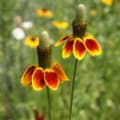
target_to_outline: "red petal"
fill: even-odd
[[[32,81],[32,75],[37,66],[38,65],[33,65],[29,67],[28,67],[23,74],[21,80],[21,84],[25,86],[27,86],[31,85]]]
[[[54,72],[55,71],[59,78],[61,82],[66,81],[64,80],[69,80],[69,79],[65,73],[63,67],[59,64],[55,63],[57,64],[53,64],[52,69],[53,67]]]
[[[102,51],[100,44],[93,38],[87,38],[84,40],[84,44],[86,49],[90,54],[90,55],[94,56],[99,55],[103,52]]]
[[[66,40],[68,40],[72,38],[72,35],[67,35],[69,36],[66,36],[63,38],[57,41],[55,45],[56,47],[60,45]]]
[[[83,42],[80,38],[76,38],[74,41],[73,49],[73,53],[76,59],[80,60],[84,58],[86,52],[85,48],[83,44]]]
[[[44,72],[42,68],[40,67],[36,68],[36,69],[33,74],[32,79],[32,86],[34,90],[38,91],[42,89],[45,85],[44,78]]]
[[[63,47],[62,56],[63,58],[67,58],[70,57],[71,53],[72,55],[73,45],[73,40],[70,40],[66,41],[66,42]]]
[[[50,69],[46,69],[45,72],[44,76],[45,82],[48,87],[53,90],[56,90],[58,87],[60,83],[59,79],[57,75],[54,71],[55,70]]]

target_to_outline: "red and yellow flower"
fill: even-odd
[[[56,63],[54,64],[49,68],[43,69],[43,68],[36,65],[33,65],[27,68],[23,74],[21,80],[21,84],[24,86],[32,86],[33,89],[37,91],[43,90],[42,89],[46,86],[48,86],[50,89],[55,90],[57,89],[60,84],[61,83],[62,83],[67,80],[68,80],[68,78],[64,71],[63,67],[59,64]]]
[[[78,38],[80,37],[75,37],[72,35],[65,36],[65,37],[57,41],[58,42],[54,45],[57,46],[58,46],[62,44],[63,43],[65,43],[63,47],[62,53],[62,57],[65,58],[71,57],[70,56],[73,52],[74,57],[79,60],[83,59],[87,51],[91,56],[97,56],[101,54],[102,52],[101,46],[100,45],[92,35],[90,35],[86,34],[83,38],[84,39]]]

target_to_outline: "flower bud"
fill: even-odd
[[[39,47],[41,48],[45,48],[50,47],[50,39],[49,35],[47,31],[43,31],[40,36],[40,42]]]
[[[41,33],[39,45],[37,48],[38,58],[39,66],[45,68],[47,68],[51,66],[51,52],[50,39],[49,35],[47,31],[44,31]]]
[[[73,35],[76,37],[80,37],[81,38],[85,35],[86,31],[87,24],[86,21],[86,9],[84,5],[83,4],[79,4],[76,9],[76,13],[75,18],[72,25],[73,29]]]
[[[86,22],[86,9],[84,5],[83,4],[79,4],[76,9],[76,14],[74,22],[77,24],[85,24]]]

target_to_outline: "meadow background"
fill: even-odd
[[[8,0],[0,0],[0,120],[35,120],[34,115],[34,109],[37,109],[40,113],[44,114],[45,120],[47,120],[47,102],[46,89],[41,90],[43,91],[37,92],[33,91],[31,87],[24,87],[20,84],[20,80],[25,68],[32,64],[38,63],[37,58],[36,49],[25,45],[24,43],[24,39],[19,40],[15,38],[12,34],[12,32],[15,28],[20,27],[16,18],[17,17],[22,19],[22,22],[27,21],[31,21],[33,25],[30,29],[26,29],[22,28],[25,34],[25,36],[30,35],[35,36],[39,36],[43,30],[47,30],[50,36],[54,42],[68,34],[72,33],[72,29],[71,25],[75,15],[75,8],[77,4],[82,3],[86,5],[87,10],[87,14],[88,26],[87,31],[95,36],[95,38],[99,41],[101,45],[103,50],[103,54],[98,57],[92,57],[88,55],[81,61],[79,61],[78,65],[76,81],[75,86],[75,90],[73,106],[73,114],[72,116],[73,120],[120,120],[120,54],[120,0],[115,0],[110,4],[106,4],[101,1],[103,0]],[[53,61],[59,62],[64,68],[66,72],[70,79],[70,81],[65,83],[61,85],[57,91],[50,91],[51,95],[52,107],[52,116],[53,120],[67,120],[68,116],[69,102],[71,86],[71,81],[73,72],[74,64],[74,59],[72,55],[69,59],[62,60],[61,53],[62,47],[53,48],[52,53]],[[45,8],[51,10],[53,13],[53,17],[50,18],[37,16],[35,12],[38,8]],[[63,20],[69,23],[69,27],[62,29],[56,27],[51,23],[55,20]]]

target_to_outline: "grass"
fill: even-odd
[[[50,36],[55,42],[59,39],[68,34],[72,32],[71,26],[64,30],[59,30],[52,25],[52,21],[57,19],[69,21],[70,26],[74,17],[74,12],[75,6],[79,3],[84,3],[87,8],[88,29],[87,31],[93,34],[97,40],[101,43],[103,51],[102,55],[96,58],[88,55],[82,61],[78,62],[75,89],[73,108],[73,114],[72,116],[73,120],[119,120],[120,116],[119,112],[120,110],[120,96],[119,92],[120,84],[119,76],[120,60],[120,51],[119,53],[120,45],[120,20],[119,22],[120,17],[119,13],[120,7],[120,2],[115,0],[111,6],[107,6],[101,3],[101,0],[96,1],[82,0],[78,0],[74,1],[70,0],[51,0],[51,3],[49,0],[43,1],[37,0],[35,1],[31,0],[27,1],[23,0],[20,1],[16,0],[9,1],[9,4],[7,4],[7,0],[1,0],[0,3],[0,68],[0,85],[1,83],[0,92],[0,120],[34,120],[34,114],[33,110],[36,108],[45,115],[45,119],[47,120],[47,98],[45,89],[40,92],[35,92],[30,88],[22,87],[20,83],[20,79],[22,74],[24,70],[27,66],[32,64],[37,63],[37,57],[36,50],[24,45],[24,41],[16,40],[11,34],[12,30],[17,26],[14,20],[15,15],[20,15],[23,19],[23,21],[28,20],[32,21],[34,25],[31,29],[25,31],[26,35],[40,35],[41,31],[46,30],[49,32]],[[52,116],[53,120],[68,120],[69,103],[70,87],[72,78],[74,63],[73,55],[71,58],[63,60],[61,54],[62,47],[56,48],[53,47],[53,61],[59,62],[64,68],[71,81],[63,83],[56,92],[50,90],[51,96]],[[49,19],[47,18],[37,17],[35,14],[35,10],[42,7],[48,8],[53,11],[54,17]],[[96,15],[91,17],[90,13],[90,9],[95,9]]]

